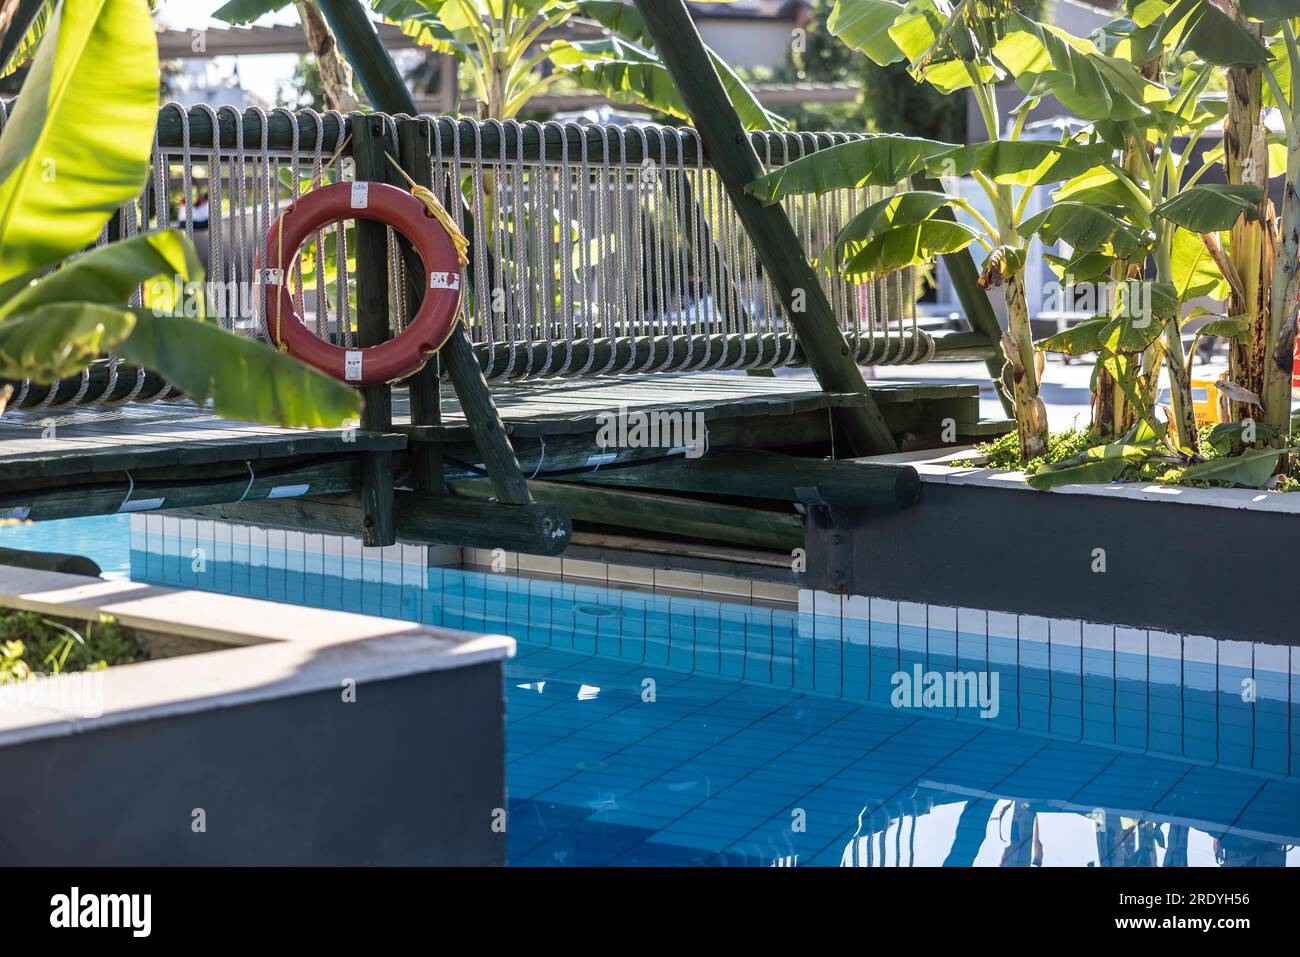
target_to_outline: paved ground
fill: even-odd
[[[1089,420],[1090,383],[1093,367],[1092,359],[1078,360],[1067,366],[1057,358],[1048,358],[1044,371],[1042,392],[1048,411],[1050,425],[1054,431],[1087,424]],[[880,380],[920,380],[950,383],[977,384],[981,387],[981,415],[986,418],[1005,418],[1003,410],[991,384],[985,364],[980,361],[966,362],[938,362],[913,366],[880,367],[867,371],[868,378]],[[1195,377],[1215,378],[1225,366],[1221,356],[1211,365],[1195,365]],[[782,377],[813,378],[808,369],[778,369],[777,374]]]

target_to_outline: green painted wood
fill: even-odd
[[[473,346],[479,362],[485,367],[494,362],[500,367],[513,359],[517,376],[538,375],[548,368],[554,369],[565,368],[626,369],[655,368],[657,364],[682,364],[708,356],[725,367],[769,366],[808,367],[808,356],[797,339],[786,333],[725,333],[706,335],[636,336],[574,340],[543,340],[506,344],[477,343]],[[958,332],[934,334],[936,348],[934,361],[964,361],[992,357],[997,349],[982,333]],[[889,343],[891,350],[912,345],[910,335],[877,336],[874,344],[866,339],[848,342],[855,361],[864,365],[883,341]]]
[[[504,158],[513,163],[521,153],[526,162],[536,162],[544,155],[549,163],[566,157],[573,162],[603,163],[607,149],[611,163],[636,167],[648,159],[661,166],[692,168],[711,165],[708,155],[701,156],[695,138],[687,136],[679,142],[667,136],[662,143],[657,136],[610,136],[606,142],[597,126],[568,127],[564,132],[551,125],[543,129],[482,124],[473,118],[421,118],[428,124],[437,123],[442,143],[449,153],[458,139],[462,155],[471,156],[479,143],[487,158]],[[827,133],[752,131],[747,135],[756,150],[776,156],[800,156],[800,150],[824,149],[848,138],[859,138],[861,134],[836,134],[835,140]],[[282,112],[265,115],[265,133],[269,150],[287,151],[293,146],[293,125],[297,125],[299,150],[314,153],[318,133],[314,120],[296,114],[292,120]],[[236,127],[242,127],[244,143],[262,143],[263,121],[256,113],[244,113],[238,119],[227,109],[218,114],[217,141],[223,152],[236,148]],[[175,108],[160,109],[157,128],[160,146],[166,149],[180,149],[184,142],[182,120]],[[215,136],[210,116],[191,107],[187,115],[191,150],[212,150]],[[322,119],[324,149],[331,153],[339,143],[339,118],[326,113]],[[394,114],[411,111],[401,108],[384,107],[372,98],[378,108]]]
[[[745,192],[745,186],[764,175],[762,165],[719,78],[683,0],[636,0],[636,4],[664,63],[677,86],[708,153],[803,346],[818,381],[826,391],[867,393],[864,379],[837,324],[833,310],[784,210],[778,205],[766,206]],[[879,411],[869,397],[866,404],[843,418],[850,445],[857,454],[894,451],[898,448]]]
[[[346,58],[351,66],[367,97],[376,108],[393,114],[404,113],[414,116],[418,111],[407,87],[390,56],[381,43],[363,4],[355,0],[318,0],[318,5]]]
[[[500,502],[508,504],[529,504],[531,500],[524,477],[463,322],[459,322],[439,351],[439,359],[451,382],[462,414],[466,420],[478,451],[478,458],[490,474]],[[408,272],[424,276],[422,264],[409,244],[399,244]]]
[[[479,445],[481,457],[491,472],[499,499],[504,503],[525,504],[530,502],[527,486],[505,433],[463,325],[458,325],[441,351],[441,358]],[[378,39],[362,4],[354,0],[324,0],[321,9],[372,104],[390,113],[418,114],[414,103],[391,58]],[[368,122],[383,127],[383,119],[373,117],[369,121],[353,117],[354,156],[360,144],[356,136],[357,124]],[[466,215],[467,234],[472,238],[473,217]],[[418,275],[423,271],[408,259],[408,268]],[[358,158],[358,176],[362,175],[362,161]]]
[[[979,286],[979,274],[969,249],[941,256],[972,330],[981,335],[994,347],[994,353],[986,358],[986,365],[1006,415],[1014,415],[1013,395],[1014,391],[1010,368],[999,347],[1003,333],[986,291]],[[912,180],[913,188],[920,190],[942,190],[942,185],[938,180],[917,173]],[[936,217],[956,221],[953,211],[945,207],[937,212]]]
[[[0,548],[0,565],[94,577],[99,577],[102,571],[99,565],[89,558],[83,556],[50,552],[40,552],[7,548]]]
[[[485,548],[500,548],[532,554],[553,556],[563,552],[572,535],[572,523],[566,510],[553,504],[508,504],[495,501],[482,501],[459,495],[425,495],[414,492],[398,492],[398,525],[399,535],[406,540]]]
[[[573,529],[566,510],[550,504],[509,505],[455,494],[434,495],[399,490],[397,497],[397,540],[420,545],[439,544],[488,549],[501,548],[510,551],[549,556],[559,555],[568,545]],[[182,514],[188,516],[330,534],[353,535],[360,518],[360,500],[355,494],[186,509]]]
[[[726,543],[785,553],[802,546],[804,539],[803,521],[795,514],[706,502],[661,494],[533,480],[529,485],[536,502],[563,507],[575,521],[621,529],[646,531],[668,536]],[[491,495],[490,485],[481,478],[456,483],[456,491],[471,497],[485,498]]]
[[[837,460],[801,458],[773,453],[750,452],[711,453],[696,460],[679,458],[627,468],[575,475],[565,481],[630,488],[666,490],[706,494],[720,494],[794,502],[803,499],[798,489],[815,489],[817,495],[829,505],[864,507],[896,510],[910,508],[919,496],[920,480],[915,468],[905,465],[868,463],[849,459]]]
[[[362,348],[376,346],[390,338],[387,230],[383,225],[359,218],[356,223],[356,247],[357,345]],[[366,546],[385,546],[395,543],[393,504],[393,466],[391,456],[383,451],[366,454],[362,471],[362,540]],[[350,124],[357,181],[389,182],[388,144],[385,120],[376,116],[352,115]],[[392,424],[391,385],[381,384],[361,386],[363,402],[360,424],[368,430],[386,431]]]
[[[411,425],[437,427],[441,422],[441,390],[439,374],[440,361],[436,353],[419,372],[402,383],[408,388]],[[419,185],[432,189],[429,131],[429,124],[410,120],[398,120],[400,161],[403,169]],[[431,494],[441,494],[445,492],[441,446],[436,443],[421,443],[411,448],[410,459],[415,490]],[[413,314],[421,305],[427,284],[423,280],[424,272],[414,273],[407,269],[407,298]]]
[[[174,468],[137,472],[94,476],[89,480],[46,480],[42,485],[24,489],[7,488],[0,495],[0,515],[21,516],[32,521],[50,520],[112,514],[124,511],[168,509],[283,498],[300,495],[356,492],[358,488],[358,461],[354,458],[340,458],[330,461],[283,467],[250,476],[246,471],[215,475],[205,467],[197,477],[185,478]],[[350,532],[355,535],[358,524]]]

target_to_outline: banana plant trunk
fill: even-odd
[[[1229,380],[1260,397],[1267,391],[1267,362],[1270,343],[1270,280],[1273,268],[1273,210],[1266,194],[1269,175],[1266,131],[1262,122],[1263,96],[1262,67],[1238,67],[1227,69],[1228,114],[1224,124],[1225,165],[1229,184],[1258,186],[1262,193],[1256,222],[1241,217],[1231,229],[1229,259],[1240,282],[1231,289],[1227,302],[1227,315],[1246,317],[1250,334],[1247,341],[1232,340],[1229,355]],[[1260,39],[1260,26],[1242,15],[1238,0],[1231,0],[1230,11],[1238,26]],[[1257,417],[1260,410],[1250,404],[1232,401],[1229,407],[1232,421]]]
[[[1003,339],[1002,348],[1012,372],[1017,430],[1022,461],[1026,462],[1043,454],[1046,449],[1048,426],[1046,409],[1040,396],[1035,354],[1022,267],[1008,271],[1005,289],[1005,300],[1008,312],[1008,328]]]
[[[1195,453],[1199,452],[1199,435],[1196,425],[1190,379],[1190,364],[1184,351],[1181,336],[1182,305],[1164,324],[1162,334],[1170,393],[1169,425],[1180,447]],[[1155,253],[1156,274],[1157,282],[1172,283],[1172,249],[1173,227],[1162,226]]]
[[[1262,397],[1265,421],[1278,432],[1277,445],[1288,444],[1290,428],[1292,372],[1295,352],[1297,307],[1300,302],[1300,263],[1296,260],[1300,252],[1300,196],[1297,192],[1297,184],[1300,180],[1300,145],[1290,144],[1278,244],[1273,260],[1269,306],[1270,324],[1268,343],[1272,344],[1272,353],[1265,362],[1265,382]]]
[[[1098,356],[1095,368],[1093,392],[1093,430],[1102,436],[1118,437],[1126,433],[1138,420],[1141,413],[1105,364],[1104,357]],[[1139,150],[1146,152],[1149,161],[1155,148],[1135,137],[1126,136],[1120,164],[1133,177],[1139,177],[1144,166]],[[1143,276],[1143,263],[1118,261],[1111,266],[1110,277],[1114,286],[1132,280],[1141,280]],[[1139,67],[1139,72],[1146,79],[1158,82],[1163,68],[1163,56],[1158,56]],[[1151,379],[1138,372],[1134,376],[1133,387],[1140,395],[1148,391]],[[1127,370],[1141,370],[1144,365],[1137,354],[1124,354],[1124,365]]]
[[[307,40],[316,60],[322,84],[327,109],[336,110],[345,114],[359,109],[358,101],[353,91],[353,76],[351,68],[340,54],[334,34],[316,4],[307,0],[298,0],[295,4]]]

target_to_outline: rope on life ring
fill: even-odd
[[[327,185],[302,195],[289,206],[269,228],[261,258],[260,275],[264,288],[266,331],[277,348],[341,381],[358,386],[395,382],[418,372],[450,336],[459,318],[462,289],[461,268],[466,264],[465,240],[431,191],[422,190],[423,196],[380,182],[352,181]],[[350,349],[324,341],[309,330],[294,306],[288,280],[300,248],[314,232],[348,219],[363,219],[391,226],[409,240],[419,256],[428,276],[425,294],[415,315],[399,335],[373,347]]]

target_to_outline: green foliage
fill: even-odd
[[[106,351],[133,357],[200,401],[214,394],[219,415],[281,425],[334,426],[357,416],[358,393],[281,354],[199,319],[163,316],[175,304],[147,295],[148,310],[125,307],[137,287],[161,276],[167,285],[201,283],[204,273],[192,244],[176,230],[145,234],[85,251],[120,204],[135,197],[144,184],[157,114],[158,61],[149,8],[145,0],[66,0],[52,18],[11,119],[0,137],[0,370],[4,377],[48,382],[77,373]]]
[[[0,615],[0,685],[26,680],[36,674],[55,674],[99,669],[148,659],[149,655],[137,636],[109,616],[102,616],[98,622],[66,621],[27,611],[2,611]]]
[[[0,274],[0,282],[53,263],[92,243],[113,210],[138,195],[144,183],[157,114],[158,57],[151,16],[143,0],[66,0],[59,15],[51,22],[0,142]]]
[[[1251,449],[1238,452],[1242,423],[1227,423],[1200,429],[1202,453],[1197,462],[1173,466],[1166,451],[1152,439],[1150,430],[1140,425],[1144,439],[1134,432],[1117,442],[1110,442],[1093,430],[1070,429],[1050,436],[1045,453],[1021,467],[1015,433],[1010,433],[977,447],[988,468],[1025,471],[1030,485],[1043,489],[1068,482],[1148,482],[1196,487],[1258,487],[1270,480],[1279,454],[1287,450]],[[1291,475],[1282,475],[1277,484],[1277,491],[1300,491],[1300,481]],[[1274,434],[1265,423],[1256,424],[1256,440],[1265,441]],[[956,467],[974,467],[974,461],[953,461]],[[1039,478],[1054,471],[1058,473],[1054,478]]]

